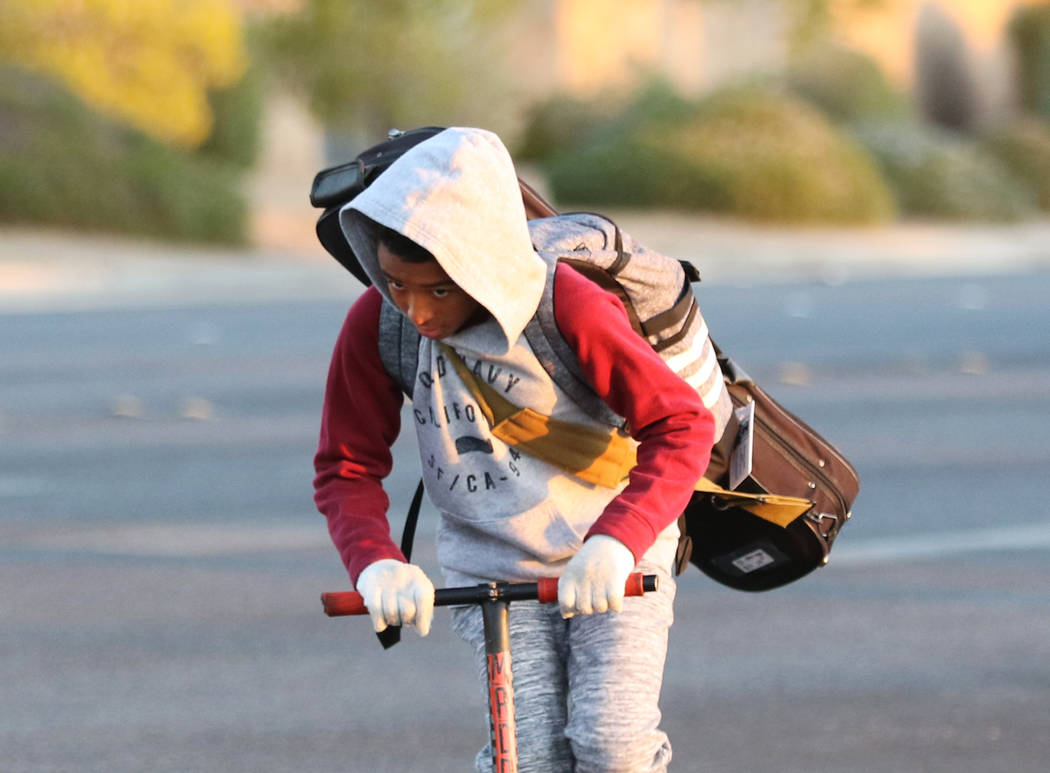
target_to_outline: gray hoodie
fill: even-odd
[[[521,334],[539,304],[548,268],[533,249],[516,173],[507,150],[496,135],[483,130],[450,128],[410,149],[368,188],[345,206],[339,217],[344,233],[374,285],[391,301],[376,258],[373,235],[363,215],[403,234],[432,253],[451,279],[496,317],[505,339],[498,353],[505,354]]]

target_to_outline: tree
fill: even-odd
[[[94,109],[122,119],[156,137],[186,147],[196,147],[208,137],[213,122],[207,92],[235,84],[247,67],[239,11],[227,0],[6,0],[0,6],[0,57],[16,65],[56,77]]]
[[[1045,120],[1050,121],[1050,2],[1016,10],[1009,27],[1009,35],[1017,56],[1019,87],[1021,102],[1025,109]]]
[[[304,94],[317,117],[332,128],[361,129],[375,139],[391,127],[443,122],[472,123],[491,126],[499,123],[500,102],[506,98],[508,80],[503,78],[504,58],[499,55],[500,37],[494,31],[503,13],[517,5],[517,0],[322,0],[306,0],[298,13],[272,17],[260,32],[269,57],[284,80]]]

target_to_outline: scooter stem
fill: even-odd
[[[508,618],[509,602],[502,600],[481,602],[486,649],[492,756],[494,773],[518,773],[512,672]]]

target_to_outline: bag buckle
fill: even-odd
[[[840,521],[839,516],[831,513],[816,512],[810,511],[804,514],[808,520],[817,526],[819,536],[826,540],[832,539],[840,527]],[[830,520],[831,523],[826,532],[823,529],[825,520]]]

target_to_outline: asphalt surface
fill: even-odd
[[[383,653],[362,619],[327,619],[317,595],[348,583],[310,498],[310,465],[328,356],[354,284],[317,266],[262,261],[242,267],[224,256],[172,260],[164,272],[114,274],[113,262],[73,263],[105,279],[91,291],[42,283],[6,297],[0,322],[0,771],[465,771],[485,736],[485,704],[468,655],[440,611],[432,634]],[[785,589],[753,596],[722,588],[693,569],[681,578],[662,706],[678,770],[797,773],[1036,773],[1050,760],[1050,541],[1044,478],[1050,466],[1050,273],[1027,264],[1002,271],[986,265],[963,276],[879,277],[798,270],[771,283],[738,274],[700,285],[700,301],[718,342],[779,399],[835,442],[858,467],[864,487],[827,567]],[[391,482],[395,529],[416,481],[413,438],[399,439]],[[426,508],[418,546],[420,562],[433,573],[433,513]]]

